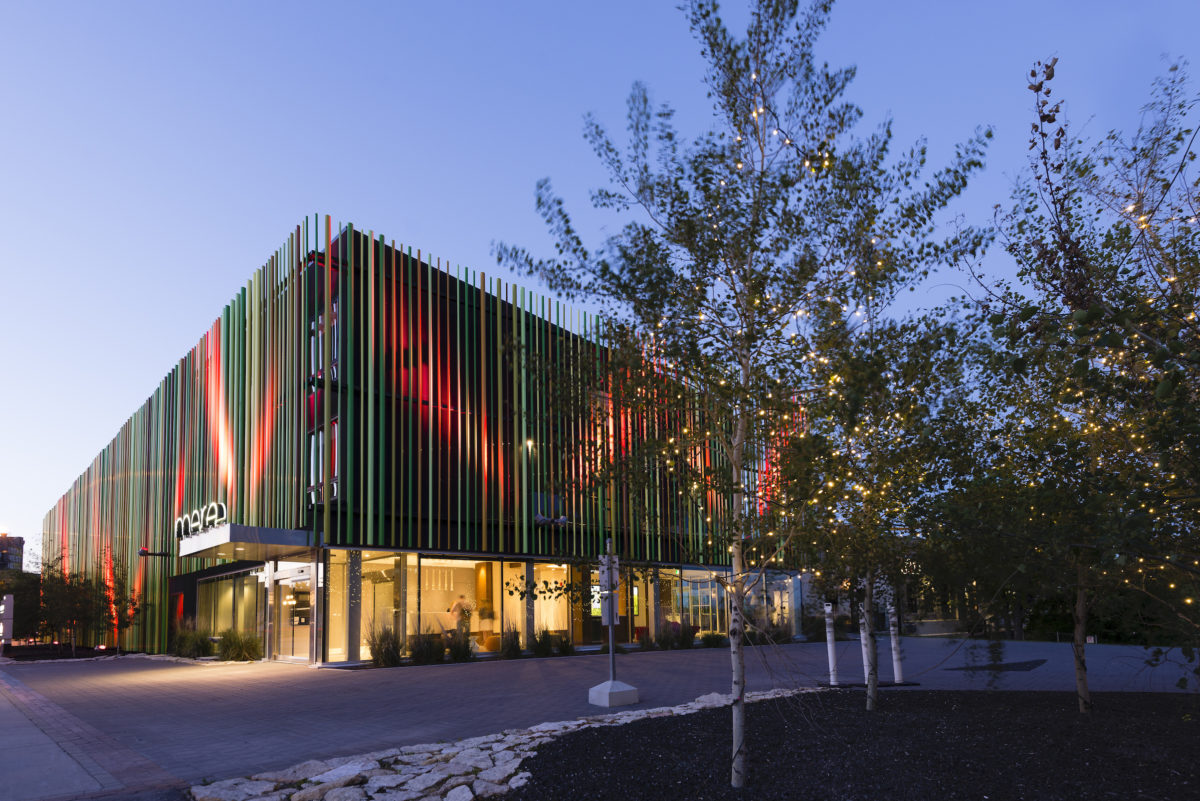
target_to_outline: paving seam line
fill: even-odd
[[[0,669],[0,692],[8,698],[18,710],[101,785],[101,790],[113,790],[144,786],[179,785],[183,781],[138,752],[123,745]]]

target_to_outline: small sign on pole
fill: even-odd
[[[610,676],[608,681],[590,688],[589,693],[589,702],[594,705],[609,707],[638,703],[638,689],[616,680],[615,661],[615,627],[619,622],[619,566],[617,557],[614,553],[611,538],[606,543],[606,553],[599,558],[599,588],[601,595],[601,623],[608,628],[608,639]]]
[[[599,582],[601,594],[601,623],[605,626],[620,625],[619,613],[618,601],[620,586],[618,557],[614,555],[605,555],[600,558],[599,577]]]

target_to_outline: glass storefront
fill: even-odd
[[[216,635],[228,629],[235,629],[241,632],[256,632],[261,634],[264,621],[265,593],[261,578],[261,571],[249,572],[203,580],[197,583],[197,629]]]
[[[350,662],[370,660],[369,639],[372,632],[391,627],[406,653],[416,634],[449,637],[463,631],[478,654],[498,653],[504,632],[515,632],[524,648],[543,629],[581,645],[603,643],[607,635],[601,621],[598,571],[565,563],[489,560],[399,552],[343,550],[326,551],[324,662]],[[728,605],[726,593],[711,570],[635,568],[622,567],[618,606],[620,621],[615,632],[620,642],[635,642],[645,635],[651,637],[664,625],[692,625],[701,633],[728,631]],[[309,574],[286,577],[279,573],[276,580],[274,654],[283,658],[308,658],[312,584]],[[786,619],[790,600],[785,587],[772,579],[765,596],[772,618]],[[216,587],[210,593],[212,607],[223,610],[231,605]]]

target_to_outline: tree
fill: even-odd
[[[90,577],[80,573],[70,573],[64,569],[61,557],[43,566],[41,586],[41,615],[43,626],[56,640],[61,641],[65,635],[69,635],[73,657],[79,637],[91,631],[97,621],[103,619],[104,597]]]
[[[812,48],[829,15],[831,2],[819,2],[800,13],[797,0],[761,0],[753,5],[745,39],[734,38],[719,17],[715,1],[693,0],[683,8],[708,64],[705,80],[714,109],[713,128],[687,144],[674,129],[670,107],[652,108],[645,86],[635,84],[628,103],[629,148],[623,152],[594,118],[586,119],[586,137],[608,171],[612,185],[592,193],[593,206],[625,217],[625,226],[595,251],[586,247],[567,210],[546,179],[538,184],[537,207],[556,240],[556,257],[540,260],[522,248],[501,244],[495,248],[499,262],[541,278],[554,292],[600,304],[608,314],[608,376],[614,416],[620,399],[638,405],[656,422],[644,435],[659,475],[670,476],[671,491],[697,504],[713,554],[728,553],[732,690],[732,786],[742,787],[746,777],[743,637],[747,597],[766,566],[781,564],[806,521],[798,511],[807,498],[790,491],[771,459],[802,426],[806,358],[819,358],[828,339],[838,337],[858,311],[847,304],[857,284],[867,290],[876,280],[898,285],[979,244],[973,233],[941,244],[930,241],[934,215],[965,186],[967,175],[981,164],[984,133],[962,146],[951,166],[925,177],[923,145],[891,161],[889,123],[863,139],[852,134],[863,113],[842,97],[855,72],[817,63]]]
[[[1162,602],[1194,637],[1200,633],[1200,620],[1186,591],[1200,576],[1200,554],[1194,511],[1200,506],[1200,272],[1199,178],[1194,173],[1197,99],[1191,95],[1185,70],[1175,65],[1158,81],[1136,132],[1130,137],[1114,130],[1094,144],[1071,133],[1060,102],[1050,101],[1057,60],[1035,65],[1030,74],[1036,116],[1030,141],[1031,165],[1012,210],[998,217],[1007,249],[1018,262],[1021,290],[997,290],[990,303],[996,336],[1011,350],[1006,366],[1015,377],[1057,365],[1046,400],[1054,406],[1050,417],[1071,423],[1058,428],[1082,447],[1077,462],[1116,480],[1088,488],[1087,504],[1107,504],[1116,511],[1107,517],[1106,570],[1119,576],[1122,585]],[[1109,503],[1120,493],[1126,503]]]
[[[110,551],[104,555],[104,561],[108,566],[108,576],[102,592],[100,619],[112,630],[116,647],[119,654],[122,634],[134,624],[142,607],[143,600],[131,582],[128,569],[123,562],[114,559]]]

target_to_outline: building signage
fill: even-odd
[[[176,518],[174,525],[175,537],[179,539],[194,535],[223,523],[227,522],[227,508],[225,503],[215,501]]]

